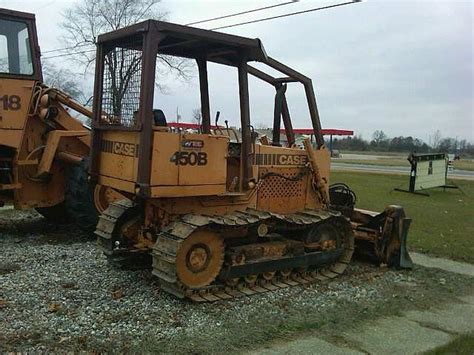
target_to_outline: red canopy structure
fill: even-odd
[[[345,136],[349,136],[354,134],[354,131],[350,130],[336,129],[323,129],[321,130],[323,135],[332,135]],[[295,134],[300,134],[309,135],[314,134],[314,130],[311,128],[302,128],[298,129],[293,129],[293,130]],[[285,132],[284,128],[280,130],[280,131],[283,135]]]
[[[349,136],[354,134],[354,131],[350,130],[338,129],[322,129],[322,135],[326,135]],[[201,126],[195,123],[177,122],[171,122],[167,124],[169,127],[185,129],[199,129]],[[295,134],[311,135],[315,133],[312,128],[298,128],[293,130]],[[217,128],[217,126],[213,125],[215,126],[211,126],[211,130]],[[281,133],[284,134],[285,130],[281,128]],[[225,128],[220,126],[219,126],[221,128]]]

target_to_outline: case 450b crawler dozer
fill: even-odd
[[[93,112],[93,133],[91,163],[91,180],[135,197],[110,204],[100,217],[96,232],[100,244],[108,258],[116,263],[133,265],[152,263],[152,272],[160,281],[163,289],[177,296],[203,302],[263,292],[293,285],[332,278],[342,274],[351,260],[356,240],[379,261],[396,266],[410,266],[404,243],[409,223],[401,207],[391,206],[379,215],[354,209],[350,191],[336,187],[332,190],[333,204],[329,191],[330,157],[324,143],[312,84],[310,79],[267,55],[260,41],[236,36],[151,20],[98,36],[97,58]],[[199,73],[202,120],[200,131],[195,133],[174,131],[167,127],[166,118],[154,101],[156,55],[178,56],[196,60]],[[238,77],[241,127],[241,141],[235,141],[228,135],[211,127],[207,66],[208,61],[236,68]],[[250,122],[248,78],[249,74],[276,88],[272,142],[265,139],[258,141]],[[303,149],[296,146],[285,90],[288,83],[300,83],[304,87],[317,145],[313,147],[307,139]],[[282,77],[274,77],[250,65],[254,60],[282,73]],[[279,133],[283,122],[288,144],[282,147]]]
[[[97,185],[93,190],[88,183],[88,159],[90,148],[90,130],[84,126],[81,121],[71,116],[69,108],[87,117],[93,116],[91,111],[73,100],[66,94],[43,84],[39,45],[37,39],[34,15],[0,8],[0,205],[13,204],[17,209],[35,208],[53,223],[76,222],[83,227],[94,230],[100,211],[106,208],[110,196],[114,196],[112,191]]]

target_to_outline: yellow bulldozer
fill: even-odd
[[[354,194],[344,185],[330,186],[330,157],[324,143],[312,82],[309,78],[267,55],[260,40],[247,38],[153,20],[149,20],[98,36],[93,109],[90,173],[92,183],[109,187],[131,197],[111,203],[101,215],[95,232],[101,247],[112,262],[128,266],[150,265],[163,289],[177,296],[198,302],[213,301],[269,291],[294,285],[333,278],[343,273],[351,261],[354,250],[365,253],[390,266],[411,267],[411,262],[405,246],[410,221],[400,206],[388,206],[382,214],[356,209]],[[154,95],[155,82],[160,80],[155,69],[158,55],[188,58],[196,62],[199,74],[202,123],[197,132],[174,130],[168,127],[166,117]],[[208,76],[208,62],[235,68],[238,81],[238,101],[240,105],[240,140],[222,130],[212,129]],[[250,117],[249,75],[268,83],[275,91],[272,139],[257,139]],[[296,146],[289,107],[285,96],[286,86],[293,83],[303,85],[316,141],[315,147],[306,139],[304,148]],[[274,77],[251,63],[256,62],[282,74]],[[280,128],[283,123],[287,144],[280,142]]]
[[[91,187],[88,181],[88,158],[90,150],[90,130],[78,119],[73,117],[73,112],[90,118],[93,114],[91,110],[73,100],[63,92],[44,85],[34,15],[0,8],[0,206],[12,203],[16,209],[34,208],[53,223],[75,222],[88,230],[94,230],[99,212],[105,209],[114,192],[100,186]]]

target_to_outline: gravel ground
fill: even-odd
[[[151,337],[154,342],[166,341],[170,344],[183,338],[206,342],[216,337],[225,337],[236,329],[257,329],[258,323],[273,320],[282,322],[293,313],[293,309],[308,309],[322,313],[348,303],[362,305],[384,299],[386,285],[396,285],[406,288],[411,288],[422,282],[414,273],[382,270],[369,265],[357,263],[351,266],[346,276],[329,283],[294,287],[260,295],[211,304],[194,304],[176,299],[162,291],[149,271],[133,271],[117,270],[109,266],[93,240],[70,227],[54,227],[45,223],[42,217],[32,212],[2,211],[0,218],[0,351],[56,351],[60,350],[133,351]],[[440,285],[446,284],[446,277],[437,279]]]

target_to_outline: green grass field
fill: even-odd
[[[458,160],[453,162],[453,165],[455,169],[465,170],[474,171],[474,161],[472,160]]]
[[[352,164],[376,165],[387,166],[410,166],[409,162],[405,159],[397,158],[390,158],[368,159],[345,159],[343,156],[342,158],[332,159],[332,162]]]
[[[461,189],[445,189],[439,188],[428,190],[430,197],[394,191],[392,190],[397,187],[408,188],[408,176],[375,174],[367,173],[341,172],[334,171],[331,176],[331,183],[342,182],[347,184],[356,192],[358,200],[357,207],[378,211],[382,211],[387,204],[397,204],[403,206],[407,215],[413,220],[408,237],[408,245],[412,249],[438,256],[474,263],[474,181],[457,180],[453,182]]]
[[[405,166],[409,167],[410,165],[406,158],[395,157],[391,157],[374,159],[344,159],[344,155],[342,158],[332,159],[332,162],[352,164],[376,165],[383,166]],[[453,162],[454,169],[474,171],[474,161],[470,160],[458,160]]]
[[[381,155],[397,157],[404,157],[408,156],[409,152],[402,152],[382,151],[373,151],[367,150],[367,151],[347,150],[342,150],[340,151],[342,155],[347,154],[371,155]]]

